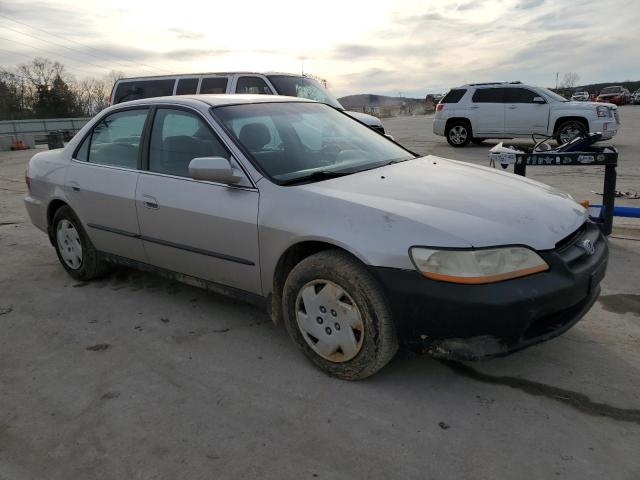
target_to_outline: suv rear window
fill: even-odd
[[[471,101],[478,103],[504,103],[504,88],[480,88],[475,91]]]
[[[132,81],[123,81],[118,84],[114,96],[114,104],[126,101],[149,98],[154,97],[169,96],[173,95],[175,79],[160,79],[156,80]]]
[[[463,97],[466,92],[466,89],[451,89],[445,96],[441,101],[440,103],[458,103],[462,97]]]

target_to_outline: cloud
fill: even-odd
[[[517,9],[527,10],[535,8],[540,6],[544,4],[545,0],[522,0],[517,3],[515,7]]]
[[[194,40],[204,39],[204,34],[200,32],[193,31],[187,30],[180,28],[170,28],[169,31],[173,33],[178,39]]]

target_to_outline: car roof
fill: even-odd
[[[185,78],[184,77],[188,78],[196,76],[211,75],[223,76],[234,75],[270,75],[287,76],[311,78],[306,75],[280,72],[266,72],[244,71],[228,71],[224,72],[199,72],[175,74],[158,75],[134,77],[119,78],[115,83],[122,81],[136,81],[160,79]]]
[[[278,95],[242,94],[195,94],[193,95],[165,96],[161,97],[153,97],[125,102],[119,103],[113,106],[121,106],[145,104],[167,104],[165,103],[192,105],[205,103],[213,107],[227,105],[246,104],[269,103],[290,103],[294,102],[299,103],[318,103],[312,100],[304,98]]]

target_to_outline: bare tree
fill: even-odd
[[[560,82],[559,89],[564,92],[565,96],[573,94],[573,91],[577,84],[580,79],[580,77],[577,73],[573,72],[568,72],[564,74],[561,84]]]

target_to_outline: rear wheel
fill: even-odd
[[[297,346],[316,366],[330,375],[349,380],[363,379],[375,373],[387,364],[397,352],[398,344],[390,310],[378,283],[360,262],[345,252],[338,250],[328,250],[313,255],[303,260],[293,268],[285,283],[283,295],[283,309],[286,328]]]
[[[561,145],[569,142],[575,138],[579,136],[585,136],[588,130],[582,122],[574,120],[569,120],[559,125],[559,126],[556,132],[555,138],[558,144]]]
[[[454,147],[463,147],[468,144],[472,137],[471,127],[469,123],[465,121],[461,120],[457,120],[450,123],[447,129],[446,133],[446,137],[449,144]]]
[[[70,207],[62,206],[56,212],[52,221],[53,235],[53,240],[59,260],[69,275],[78,280],[86,281],[104,274],[107,270],[105,262],[99,260],[98,253],[85,232],[80,221]]]

